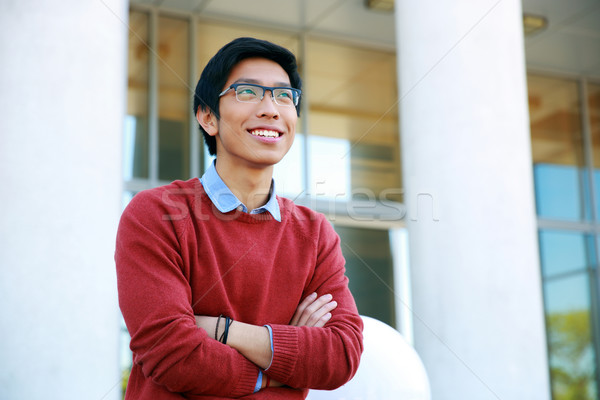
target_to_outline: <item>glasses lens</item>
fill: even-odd
[[[292,89],[284,88],[278,88],[273,90],[273,96],[276,103],[280,105],[291,106],[295,105],[295,98],[294,93]]]
[[[239,85],[236,89],[236,96],[239,101],[244,102],[255,102],[260,101],[261,96],[262,95],[258,93],[262,91],[261,87],[257,87],[248,85]]]

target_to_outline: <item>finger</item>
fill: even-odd
[[[298,323],[299,326],[303,326],[307,325],[308,319],[323,306],[328,303],[332,300],[332,295],[326,294],[315,300],[306,307],[300,316]]]
[[[306,322],[306,326],[315,327],[322,327],[330,320],[332,316],[331,311],[337,307],[337,302],[331,301],[320,308],[312,314]]]
[[[306,325],[309,318],[320,309],[332,300],[332,295],[328,294],[325,294],[309,304],[303,312],[300,318],[299,323],[302,325]]]
[[[296,310],[296,311],[290,323],[290,325],[297,326],[299,320],[301,316],[304,311],[317,297],[317,293],[313,291],[313,293],[306,297],[300,304]]]

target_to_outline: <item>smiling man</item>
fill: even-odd
[[[293,143],[300,106],[301,84],[294,55],[286,49],[272,43],[251,38],[239,38],[224,46],[209,62],[202,73],[195,92],[194,111],[209,151],[216,159],[200,180],[196,178],[141,192],[132,199],[122,216],[117,237],[116,260],[120,306],[130,334],[133,365],[126,393],[126,399],[212,399],[225,398],[284,399],[305,398],[309,388],[333,389],[346,383],[357,370],[362,350],[362,322],[349,289],[338,237],[324,216],[276,195],[272,176],[274,166],[283,158]]]

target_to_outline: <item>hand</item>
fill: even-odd
[[[337,302],[332,300],[332,295],[326,294],[317,298],[317,293],[313,293],[306,297],[299,305],[289,325],[296,326],[323,327],[328,322],[331,317],[331,311],[337,307]]]

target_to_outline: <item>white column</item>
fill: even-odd
[[[403,171],[410,246],[415,345],[429,375],[433,400],[493,400],[550,399],[533,192],[521,5],[520,0],[454,1],[423,0],[419,1],[396,0],[396,12]]]
[[[65,1],[28,0],[0,2],[0,173],[0,358],[0,399],[120,399],[120,384],[118,350],[119,317],[113,256],[116,228],[120,212],[121,185],[121,141],[126,91],[127,0]]]

